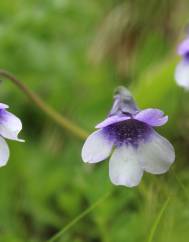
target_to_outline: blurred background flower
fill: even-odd
[[[187,26],[189,2],[185,0],[155,0],[147,1],[126,0],[82,1],[66,0],[27,0],[0,0],[0,67],[13,73],[41,96],[49,104],[85,129],[91,132],[96,123],[103,119],[107,111],[111,108],[112,93],[116,86],[121,85],[129,86],[141,108],[154,107],[164,110],[169,116],[169,124],[159,129],[160,133],[171,141],[176,149],[177,157],[174,168],[188,191],[189,179],[188,147],[189,143],[189,121],[188,94],[176,85],[174,78],[174,71],[179,59],[176,53],[176,45],[185,37],[185,26]],[[108,179],[108,161],[93,167],[85,165],[81,162],[80,151],[83,144],[68,132],[59,128],[29,101],[7,80],[1,84],[1,103],[11,103],[11,112],[15,113],[23,120],[24,131],[22,137],[28,140],[23,146],[16,142],[10,142],[10,147],[14,156],[10,157],[9,165],[0,170],[0,221],[1,241],[6,242],[40,242],[50,237],[102,195],[113,188]],[[146,173],[138,189],[131,190],[117,187],[112,196],[103,203],[64,235],[64,241],[79,242],[83,241],[122,242],[128,241],[132,242],[145,240],[162,203],[170,193],[173,197],[156,234],[156,242],[186,242],[188,237],[189,213],[187,197],[171,172],[161,177],[155,177]]]
[[[6,109],[10,108],[9,107],[8,105],[1,103],[0,104],[0,167],[6,165],[9,158],[9,148],[4,138],[17,141],[23,142],[24,140],[18,138],[18,135],[22,128],[22,124],[19,118],[17,117],[13,114],[7,111]]]
[[[187,38],[184,40],[179,44],[177,52],[181,56],[181,60],[178,64],[175,71],[175,78],[178,85],[182,87],[186,90],[189,90],[189,38]]]

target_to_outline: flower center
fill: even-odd
[[[153,129],[148,125],[147,124],[137,120],[133,119],[129,119],[129,120],[118,122],[105,127],[103,130],[105,135],[109,140],[113,141],[115,146],[127,145],[131,145],[137,148],[140,142],[144,142],[149,138],[152,133],[152,131]]]

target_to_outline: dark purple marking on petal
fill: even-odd
[[[140,143],[140,142],[144,142],[148,141],[151,136],[152,133],[153,135],[153,128],[145,123],[134,119],[130,119],[125,121],[115,123],[108,126],[102,129],[106,137],[113,142],[115,146],[119,147],[123,145],[131,145],[136,148],[137,148]]]
[[[6,121],[7,119],[7,111],[4,109],[0,109],[0,124]]]
[[[0,119],[5,117],[6,116],[6,112],[5,109],[0,109]]]
[[[189,51],[189,38],[188,37],[182,41],[179,45],[177,51],[179,55],[184,57]]]
[[[187,63],[189,63],[189,49],[183,56],[184,61]]]

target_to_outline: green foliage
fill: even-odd
[[[140,107],[157,107],[163,109],[169,116],[170,120],[166,126],[158,130],[170,139],[176,148],[177,158],[174,170],[189,193],[188,158],[188,140],[189,122],[188,94],[176,86],[173,76],[177,60],[175,50],[176,34],[179,27],[174,25],[177,20],[186,19],[188,13],[182,14],[183,5],[187,8],[187,1],[167,1],[166,7],[163,1],[152,0],[148,10],[146,1],[142,1],[138,5],[137,1],[55,0],[38,1],[32,0],[0,0],[0,67],[12,72],[37,93],[49,104],[69,118],[87,130],[92,131],[95,124],[103,119],[111,106],[113,89],[119,84],[129,86],[135,95]],[[0,242],[40,242],[48,239],[108,191],[112,191],[111,196],[69,230],[65,234],[59,241],[70,242],[96,241],[107,242],[131,242],[146,241],[150,230],[165,200],[170,196],[171,200],[158,226],[153,242],[186,242],[188,237],[189,215],[188,198],[172,172],[161,176],[154,176],[146,174],[138,188],[130,189],[123,187],[112,187],[108,177],[108,161],[93,166],[82,163],[81,155],[82,142],[58,127],[42,113],[21,93],[9,81],[1,83],[1,101],[10,104],[10,110],[19,116],[23,122],[23,130],[21,136],[26,139],[26,143],[9,142],[11,155],[8,165],[0,169]],[[115,32],[108,32],[108,41],[102,30],[108,25],[102,23],[107,16],[112,16],[122,5],[131,7],[135,13],[134,24],[131,12],[127,17],[130,25],[121,25],[119,36],[114,36],[113,41],[117,44],[112,45],[111,38]],[[122,51],[125,41],[132,41],[135,29],[138,38],[134,38],[137,43],[130,53]],[[109,54],[104,56],[100,63],[94,64],[94,51],[104,52],[102,45],[107,48]],[[95,50],[94,41],[97,33],[98,38],[106,42]],[[158,11],[154,14],[154,7],[158,4]],[[167,12],[175,18],[167,18]],[[130,64],[125,69],[125,61]],[[122,38],[126,33],[127,38],[117,39]],[[174,10],[175,5],[179,7]]]

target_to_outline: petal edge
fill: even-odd
[[[102,130],[98,130],[89,135],[89,136],[85,142],[82,149],[82,158],[85,163],[96,163],[106,159],[110,154],[112,149],[113,143],[110,142],[104,135]]]
[[[5,140],[1,137],[0,138],[0,167],[5,166],[7,164],[9,157],[9,148]]]
[[[168,120],[168,116],[164,116],[164,112],[159,109],[158,109],[148,108],[150,109],[145,109],[141,111],[137,114],[135,115],[135,119],[139,120],[140,121],[144,122],[151,126],[161,126],[165,124]]]
[[[143,169],[148,172],[154,174],[162,174],[168,171],[171,165],[175,160],[175,153],[174,148],[170,142],[165,138],[154,131],[154,133],[149,141],[140,145],[137,152],[139,159],[139,161]]]

